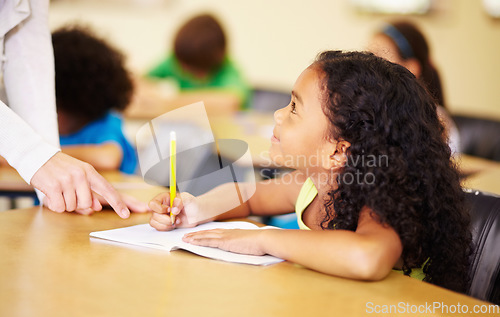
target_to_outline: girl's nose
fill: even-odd
[[[279,109],[274,112],[274,118],[275,122],[279,124],[280,123],[282,122],[283,114],[284,110],[288,107],[284,107],[284,108]]]

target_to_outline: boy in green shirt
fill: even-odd
[[[240,109],[248,108],[250,89],[238,70],[227,55],[226,46],[226,38],[222,28],[215,18],[207,14],[194,17],[181,27],[174,40],[174,52],[149,72],[147,77],[162,79],[168,78],[174,80],[181,91],[192,91],[196,90],[226,92],[239,98]]]

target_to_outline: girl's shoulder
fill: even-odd
[[[296,202],[303,184],[306,179],[294,172],[283,175],[278,178],[271,179],[264,181],[258,183],[256,192],[252,199],[254,208],[265,214],[277,214],[290,213],[295,211],[295,204]]]

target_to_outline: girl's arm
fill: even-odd
[[[104,170],[118,170],[121,164],[123,156],[122,150],[118,144],[111,142],[92,145],[76,145],[62,146],[62,152],[80,160],[84,161],[92,165],[95,169],[103,171]]]
[[[295,203],[301,188],[306,179],[300,172],[293,172],[278,179],[272,179],[256,183],[256,188],[255,192],[246,202],[231,210],[225,213],[216,215],[213,220],[221,220],[225,219],[246,217],[251,215],[262,216],[268,216],[284,214],[294,212],[295,208]],[[208,195],[203,195],[198,198],[204,207],[209,205],[205,202],[214,200],[219,201],[223,197],[225,192],[224,188],[217,188]],[[248,193],[251,189],[251,184],[245,184],[239,188]],[[217,209],[219,204],[224,202],[218,202],[213,209]],[[232,184],[226,184],[222,186],[235,186]]]
[[[234,193],[235,183],[229,183],[221,185],[203,195],[196,197],[186,193],[180,193],[181,199],[174,201],[173,215],[179,215],[177,226],[190,226],[209,221],[246,217],[250,215],[275,215],[293,212],[296,199],[305,179],[300,173],[292,172],[279,179],[267,180],[256,184],[255,192],[247,201],[240,204],[235,197],[228,197],[230,193]],[[150,224],[158,230],[169,230],[173,229],[169,215],[169,193],[159,195],[152,200],[149,205],[154,212],[151,219]],[[253,184],[240,184],[238,186],[242,196],[251,196]]]
[[[373,218],[367,207],[361,213],[358,228],[355,232],[343,230],[323,230],[319,231],[299,230],[214,230],[195,232],[185,236],[185,241],[193,244],[220,248],[226,250],[239,253],[262,255],[269,254],[300,264],[317,271],[333,275],[362,280],[378,280],[384,278],[395,265],[402,252],[402,245],[398,235],[393,228],[381,224]]]

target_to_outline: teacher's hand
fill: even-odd
[[[147,203],[143,202],[132,196],[123,193],[119,193],[122,200],[124,202],[131,212],[136,213],[145,213],[151,211]],[[93,214],[95,210],[89,208],[87,209],[75,209],[75,212],[84,215],[89,215]],[[109,206],[108,202],[101,196],[97,195],[98,199],[102,206]]]
[[[43,203],[50,209],[54,211],[59,212],[91,209],[97,211],[103,209],[97,195],[102,196],[121,218],[127,218],[131,213],[116,190],[89,164],[59,152],[46,162],[34,175],[31,180],[31,185],[45,194],[46,197]]]

